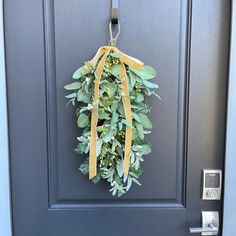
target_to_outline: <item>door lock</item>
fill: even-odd
[[[203,211],[202,214],[202,227],[190,228],[189,229],[190,233],[194,234],[201,233],[201,235],[218,235],[219,229],[219,213],[215,211]]]
[[[203,171],[203,184],[202,199],[205,200],[220,200],[221,198],[222,180],[222,172],[221,170],[205,169]]]

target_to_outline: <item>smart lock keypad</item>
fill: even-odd
[[[203,170],[203,186],[202,199],[205,200],[220,200],[221,198],[222,179],[222,171],[220,170],[213,170],[207,169],[209,170],[204,169],[206,170]]]

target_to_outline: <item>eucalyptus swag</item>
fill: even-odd
[[[96,148],[97,162],[97,175],[91,179],[93,183],[97,183],[102,179],[106,179],[110,183],[112,195],[121,196],[129,190],[133,182],[141,186],[138,180],[143,171],[140,163],[144,161],[143,157],[151,152],[150,142],[145,139],[145,135],[150,133],[153,125],[147,115],[151,109],[147,103],[147,97],[152,95],[159,97],[153,90],[158,88],[158,85],[149,81],[156,76],[155,70],[149,66],[143,66],[142,70],[137,70],[127,65],[125,65],[129,88],[129,96],[131,105],[132,117],[132,125],[126,120],[122,101],[123,91],[121,87],[119,64],[120,64],[120,53],[110,52],[107,57],[104,66],[99,86],[99,90],[100,96],[98,102],[97,144]],[[96,65],[86,60],[85,65],[76,70],[73,75],[74,82],[65,86],[65,89],[73,92],[66,96],[71,104],[76,107],[77,124],[79,128],[82,128],[82,134],[78,138],[78,145],[75,150],[77,154],[86,154],[84,162],[80,166],[79,170],[86,176],[89,171],[89,159],[88,154],[90,150],[91,124],[91,114],[95,105],[93,100],[94,82],[96,74]],[[132,142],[128,175],[124,173],[123,167],[124,157],[125,131],[126,126],[132,126]]]

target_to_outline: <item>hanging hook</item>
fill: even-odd
[[[120,24],[118,20],[118,30],[115,37],[113,37],[112,24],[112,22],[109,23],[109,29],[110,35],[110,39],[109,43],[110,45],[115,47],[116,45],[116,43],[120,34]]]
[[[118,24],[118,20],[119,8],[119,0],[110,0],[112,1],[111,6],[112,4],[111,9],[111,20],[112,24]]]

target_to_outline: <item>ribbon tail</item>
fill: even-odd
[[[97,107],[94,107],[93,112],[92,110],[91,123],[91,132],[90,145],[89,162],[89,180],[97,175],[97,166],[96,153],[96,149],[97,135],[96,128],[98,119],[97,114]],[[98,86],[100,85],[97,82]],[[96,84],[95,86],[97,86]]]
[[[120,78],[121,82],[122,90],[124,93],[124,95],[122,99],[126,120],[129,124],[130,125],[126,125],[125,145],[124,165],[124,172],[127,176],[128,175],[130,164],[130,159],[132,140],[132,117],[130,100],[129,95],[129,89],[128,82],[126,74],[126,70],[125,66],[123,62],[120,62]]]
[[[97,129],[98,115],[98,111],[99,91],[99,86],[104,66],[105,62],[110,51],[110,49],[109,49],[105,51],[105,52],[97,66],[94,83],[94,98],[93,103],[94,101],[93,108],[91,118],[91,133],[90,144],[89,163],[89,180],[97,175],[97,156],[96,152],[97,138]],[[100,55],[104,52],[102,52],[102,49],[100,52],[95,55]],[[100,57],[96,56],[93,58],[100,59],[98,58]]]

